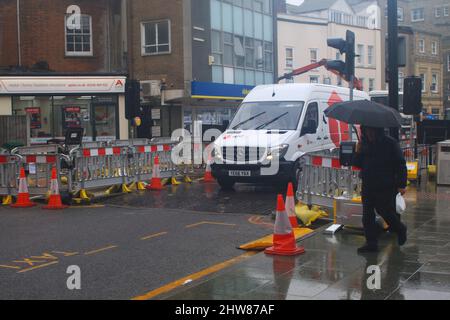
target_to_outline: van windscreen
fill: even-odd
[[[304,104],[304,102],[295,101],[297,102],[250,102],[244,103],[240,106],[229,127],[229,129],[252,130],[296,130],[297,128]]]

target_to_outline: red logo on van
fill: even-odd
[[[349,125],[346,123],[330,118],[328,120],[329,129],[332,142],[334,143],[336,147],[339,147],[340,143],[340,141],[349,139]],[[343,101],[336,91],[333,91],[328,101],[328,104],[330,107],[336,103],[341,102]]]
[[[122,80],[117,80],[115,86],[118,87],[123,87],[124,85]]]

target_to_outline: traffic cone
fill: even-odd
[[[210,162],[208,159],[205,172],[203,180],[203,182],[207,182],[207,183],[215,181],[212,175]]]
[[[41,207],[44,209],[55,210],[64,209],[68,207],[68,206],[62,204],[62,200],[60,195],[57,176],[57,172],[55,167],[52,168],[51,180],[50,195],[48,205]]]
[[[161,180],[160,171],[159,157],[157,155],[154,160],[154,164],[153,168],[152,177],[150,184],[146,186],[146,189],[151,190],[162,190],[163,188]]]
[[[286,198],[286,209],[292,228],[297,228],[299,227],[297,219],[295,212],[295,201],[294,194],[293,185],[291,182],[288,184],[288,188]]]
[[[16,208],[21,208],[32,207],[36,205],[36,204],[30,201],[29,193],[27,183],[25,172],[23,166],[20,170],[19,189],[19,190],[16,203],[12,204],[11,207]]]
[[[285,206],[282,195],[278,195],[277,202],[276,219],[274,229],[273,242],[273,246],[266,249],[265,252],[267,254],[289,256],[291,256],[304,253],[305,251],[303,247],[297,246],[294,234],[288,217],[286,211]]]

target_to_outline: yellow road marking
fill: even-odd
[[[18,273],[22,273],[30,271],[41,268],[45,267],[55,264],[59,263],[57,262],[59,261],[55,261],[48,263],[39,265],[37,266],[26,269],[24,269],[20,271],[16,272]]]
[[[32,256],[30,257],[34,259],[51,260],[58,260],[58,258],[57,257],[52,255],[48,253],[43,253],[42,256]]]
[[[117,248],[117,246],[114,245],[110,246],[94,250],[83,253],[86,255],[90,255],[104,251],[112,249]]]
[[[142,237],[141,240],[146,240],[157,237],[167,234],[169,232],[161,232],[159,233],[153,234],[148,236]]]
[[[73,209],[78,209],[95,208],[103,208],[106,206],[102,204],[94,204],[92,205],[81,205],[71,206],[68,208]]]
[[[215,222],[202,221],[202,222],[197,223],[189,225],[186,225],[185,228],[190,228],[195,227],[201,225],[207,224],[211,225],[215,225],[232,226],[236,226],[236,224],[223,223]]]
[[[147,293],[133,298],[132,300],[148,300],[164,293],[171,291],[176,288],[181,286],[187,282],[185,281],[194,281],[221,270],[226,268],[247,258],[258,253],[256,252],[247,252],[244,254],[226,261],[215,265],[205,269],[198,272],[175,281]]]
[[[16,269],[21,269],[20,267],[16,266],[2,265],[0,265],[0,268]]]
[[[46,261],[38,260],[34,260],[27,258],[22,259],[24,260],[15,260],[12,262],[17,263],[24,263],[30,266],[34,266],[35,264],[44,262]]]
[[[65,257],[68,257],[73,256],[79,254],[79,252],[68,252],[56,251],[52,251],[52,252],[57,254],[61,254]]]

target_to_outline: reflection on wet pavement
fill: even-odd
[[[358,255],[355,250],[365,242],[361,234],[344,230],[333,236],[325,235],[319,232],[301,242],[307,250],[305,254],[294,257],[282,257],[259,254],[201,282],[193,283],[186,287],[172,292],[160,298],[167,299],[245,299],[249,300],[280,299],[330,299],[334,300],[361,299],[365,300],[378,299],[450,299],[450,196],[449,189],[437,189],[431,184],[420,190],[410,188],[407,198],[407,211],[401,218],[407,224],[409,239],[406,245],[398,248],[396,234],[383,234],[380,239],[380,250],[379,254]],[[367,283],[372,273],[367,273],[367,267],[378,264],[381,272],[381,289],[369,289]]]
[[[191,184],[184,184],[176,186],[167,186],[165,190],[152,192],[146,191],[139,193],[129,194],[110,199],[106,203],[110,205],[114,205],[141,208],[160,208],[179,209],[203,212],[226,213],[239,213],[268,215],[273,211],[277,193],[275,189],[270,187],[254,185],[238,184],[233,191],[222,191],[216,183],[207,183],[198,182]]]

